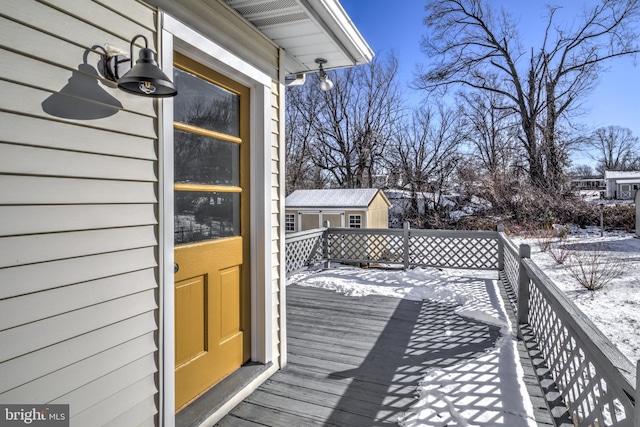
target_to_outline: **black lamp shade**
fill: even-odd
[[[171,97],[177,95],[177,89],[173,83],[160,69],[155,59],[153,51],[147,48],[142,48],[139,54],[139,58],[134,66],[118,80],[118,87],[123,90],[133,94],[151,97]]]

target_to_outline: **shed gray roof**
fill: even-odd
[[[632,178],[636,178],[640,177],[640,171],[607,171],[609,170],[605,171],[605,179],[619,179]]]
[[[285,203],[288,208],[367,208],[378,192],[378,189],[314,189],[312,190],[296,190],[286,198]]]

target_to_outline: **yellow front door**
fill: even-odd
[[[175,314],[176,408],[179,410],[245,363],[250,357],[248,263],[249,220],[248,167],[248,89],[177,53],[173,77],[180,93],[174,100],[174,163]]]

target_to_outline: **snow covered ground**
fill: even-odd
[[[587,291],[570,275],[566,265],[557,264],[548,252],[542,252],[537,238],[512,238],[516,244],[526,243],[531,246],[532,259],[554,282],[593,322],[618,348],[621,352],[635,364],[640,358],[640,239],[634,238],[634,234],[619,232],[605,232],[602,238],[598,227],[591,227],[584,229],[573,227],[565,241],[557,243],[564,249],[587,254],[597,252],[603,255],[602,263],[618,260],[621,265],[621,275],[607,282],[602,289],[595,291]]]
[[[496,272],[445,271],[429,268],[417,268],[409,271],[393,270],[359,269],[351,267],[340,267],[340,271],[330,270],[294,275],[288,278],[288,283],[330,289],[354,297],[375,294],[415,300],[429,299],[441,302],[458,304],[456,312],[460,315],[501,327],[501,336],[492,349],[479,358],[445,368],[431,370],[418,386],[416,404],[399,420],[402,426],[428,426],[432,427],[475,426],[487,427],[492,426],[519,427],[535,426],[533,411],[527,391],[522,381],[522,369],[517,355],[515,339],[511,332],[511,326],[504,309],[504,303],[497,289]],[[447,336],[453,332],[445,329],[441,332]]]

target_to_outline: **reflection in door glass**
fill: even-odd
[[[177,68],[174,68],[174,83],[179,89],[178,94],[174,99],[174,119],[179,122],[234,136],[239,136],[239,110],[239,96],[225,89]]]
[[[240,235],[240,193],[219,193],[207,192],[175,191],[174,222],[175,244],[191,243]]]
[[[239,186],[239,159],[240,145],[192,133],[175,130],[174,135],[174,178],[176,183],[191,183],[215,185],[224,185]]]

